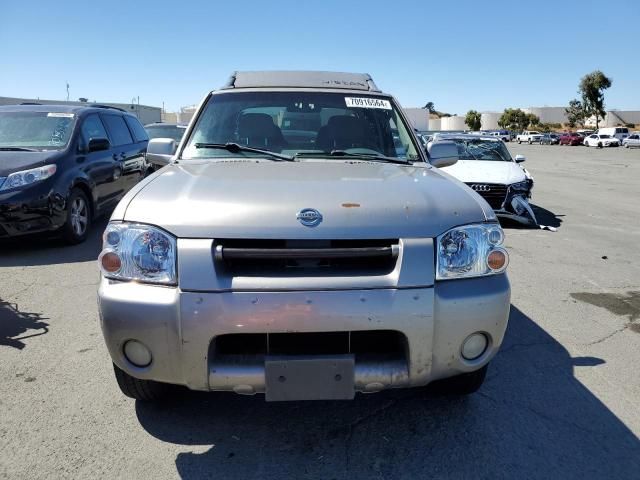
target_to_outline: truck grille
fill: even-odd
[[[290,273],[316,275],[338,274],[371,275],[383,275],[392,271],[395,267],[399,252],[399,240],[264,240],[242,239],[224,239],[215,241],[213,252],[216,265],[230,275],[259,276]]]
[[[468,183],[466,184],[487,201],[491,207],[495,210],[501,209],[506,197],[507,191],[507,186],[502,184],[482,183]]]

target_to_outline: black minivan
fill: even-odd
[[[78,106],[44,105],[13,105],[0,107],[0,238],[47,231],[59,231],[69,243],[80,243],[86,239],[92,220],[103,213],[109,212],[134,185],[145,176],[148,169],[145,157],[148,140],[146,132],[136,117],[120,109],[100,105]]]

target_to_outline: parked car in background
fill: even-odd
[[[186,131],[187,125],[183,124],[165,123],[158,122],[158,123],[147,124],[144,127],[150,139],[161,138],[172,138],[176,143],[180,142]]]
[[[505,130],[501,130],[497,131],[493,131],[488,133],[488,135],[500,138],[502,140],[505,142],[509,142],[511,139],[511,134],[509,131]]]
[[[616,138],[606,135],[596,134],[592,134],[584,139],[584,145],[588,147],[600,147],[598,148],[607,147],[616,147],[620,146],[620,141]]]
[[[628,127],[607,127],[603,128],[600,128],[596,133],[600,135],[607,135],[611,137],[619,140],[620,144],[622,144],[622,141],[630,135]]]
[[[103,106],[17,105],[0,107],[0,237],[10,237],[46,231],[58,231],[70,244],[84,241],[94,218],[111,210],[146,173],[145,153],[148,140],[146,132],[136,117],[119,109]]]
[[[640,134],[634,133],[628,137],[624,139],[622,143],[625,148],[629,148],[640,147]]]
[[[164,139],[164,142],[169,145],[169,150],[173,153],[165,155],[147,155],[147,160],[154,170],[161,168],[169,163],[171,158],[175,152],[187,128],[188,125],[171,123],[159,123],[148,124],[144,127],[148,135],[150,140],[155,139]]]
[[[595,131],[590,129],[579,129],[575,132],[585,137],[586,137],[594,133],[595,133]]]
[[[532,195],[533,183],[533,178],[521,164],[526,159],[521,155],[512,158],[506,146],[501,140],[491,136],[478,137],[462,134],[437,134],[432,141],[452,141],[457,144],[459,159],[454,165],[442,169],[469,186],[488,202],[498,216],[510,218],[524,224],[537,224],[537,219],[528,202]]]
[[[562,134],[559,138],[559,145],[568,145],[572,146],[583,145],[584,140],[583,136],[577,133],[573,132],[569,132]]]
[[[544,133],[540,141],[540,144],[553,145],[559,144],[559,135],[558,135],[554,133]]]
[[[510,292],[503,232],[492,209],[468,188],[437,168],[457,161],[457,146],[449,141],[430,145],[428,157],[393,97],[380,91],[369,75],[323,72],[236,72],[222,89],[209,93],[201,104],[193,128],[180,145],[176,161],[149,177],[119,203],[107,227],[99,263],[102,273],[98,295],[102,330],[122,393],[140,400],[157,400],[167,393],[167,384],[180,384],[195,390],[264,394],[267,401],[355,398],[355,393],[421,386],[437,381],[453,394],[469,394],[481,387],[488,365],[502,343],[509,315]],[[286,115],[295,112],[305,114],[304,130],[283,128]],[[402,146],[401,154],[394,139],[394,129]],[[150,141],[149,152],[155,152],[156,140]]]
[[[520,144],[524,142],[531,144],[534,143],[540,143],[543,135],[537,131],[525,131],[516,136],[516,141]]]

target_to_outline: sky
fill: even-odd
[[[640,37],[640,0],[488,1],[369,0],[273,1],[164,1],[158,0],[56,1],[0,0],[0,96],[66,100],[66,82],[72,101],[84,96],[94,101],[127,103],[138,96],[141,104],[163,106],[169,111],[200,102],[206,93],[223,85],[234,70],[326,70],[370,73],[380,88],[394,95],[404,107],[422,107],[430,100],[440,112],[463,114],[468,110],[500,111],[508,107],[564,106],[576,96],[579,79],[597,68],[614,80],[604,97],[607,109],[640,110]]]

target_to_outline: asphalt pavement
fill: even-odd
[[[506,225],[506,244],[511,255],[512,309],[505,344],[491,365],[487,379],[479,393],[463,399],[441,396],[419,389],[358,396],[353,402],[265,403],[262,397],[242,397],[229,394],[184,393],[167,406],[150,406],[124,397],[117,388],[99,328],[96,303],[97,264],[103,220],[85,244],[69,248],[56,239],[39,238],[0,243],[0,478],[256,478],[388,479],[403,478],[640,478],[640,150],[508,144],[512,154],[522,153],[536,181],[533,202],[541,223],[558,228],[556,232]]]

